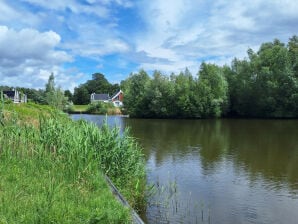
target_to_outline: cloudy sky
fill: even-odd
[[[77,0],[0,0],[0,85],[19,86],[34,88],[43,88],[51,72],[55,75],[56,83],[64,89],[71,89],[91,78],[91,74],[98,72],[103,73],[111,83],[116,83],[126,78],[129,74],[142,68],[149,72],[156,69],[168,74],[172,72],[178,72],[188,67],[193,73],[197,72],[202,61],[210,62],[218,64],[230,64],[231,59],[235,57],[244,58],[248,47],[257,50],[261,43],[271,41],[275,38],[287,43],[288,38],[298,33],[298,5],[297,0],[237,0],[231,1],[221,0]]]

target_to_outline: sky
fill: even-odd
[[[194,75],[198,72],[200,65],[203,61],[220,65],[229,64],[233,58],[245,58],[248,47],[256,51],[262,43],[272,41],[276,38],[285,43],[294,35],[298,35],[298,0],[235,0],[231,1],[221,0],[89,0],[0,0],[0,85],[17,86],[31,88],[43,88],[52,72],[55,76],[56,84],[65,90],[70,90],[92,78],[93,73],[100,72],[112,83],[118,83],[128,77],[130,73],[144,68],[150,75],[154,70],[158,70],[165,74],[178,73],[187,67]]]

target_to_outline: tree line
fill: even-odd
[[[37,90],[32,88],[16,87],[17,88],[6,86],[0,86],[0,90],[2,91],[15,89],[27,95],[29,101],[40,104],[46,104],[51,105],[55,107],[62,108],[69,102],[73,102],[75,104],[82,105],[86,105],[90,103],[90,93],[105,93],[111,95],[115,93],[120,90],[119,84],[112,84],[107,80],[103,74],[99,73],[94,73],[91,80],[89,80],[75,88],[73,93],[69,90],[64,91],[59,87],[57,87],[55,83],[55,79],[53,74],[50,75],[48,81],[45,86],[45,89],[39,89]]]
[[[53,73],[50,77],[44,89],[35,89],[16,87],[20,92],[27,94],[28,100],[41,104],[48,104],[62,109],[69,102],[76,104],[90,104],[90,93],[105,93],[112,95],[121,88],[124,93],[124,105],[128,114],[133,117],[180,118],[201,118],[224,117],[260,117],[269,118],[282,117],[287,118],[298,117],[298,37],[293,35],[286,44],[276,39],[272,42],[263,43],[255,53],[252,49],[248,49],[246,58],[242,59],[235,58],[230,65],[220,66],[203,62],[197,74],[193,75],[188,69],[177,74],[166,75],[156,70],[151,77],[143,70],[132,74],[119,85],[110,83],[102,73],[94,73],[91,79],[75,88],[73,93],[68,90],[63,92],[60,88],[55,86]],[[9,86],[0,86],[0,90],[10,90]]]
[[[283,117],[287,118],[292,117],[298,117],[298,37],[294,36],[285,44],[276,39],[273,42],[263,43],[257,52],[248,49],[246,58],[242,60],[235,58],[232,62],[230,66],[220,66],[208,63],[202,63],[196,76],[193,76],[188,69],[178,74],[165,75],[156,70],[151,78],[143,69],[136,73],[132,73],[126,80],[122,81],[121,86],[125,94],[124,101],[125,108],[130,116],[135,117],[181,118],[186,118],[231,117],[261,117],[270,118]]]

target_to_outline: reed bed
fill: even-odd
[[[44,114],[40,113],[37,123],[25,122],[20,122],[20,116],[14,111],[5,111],[2,106],[0,112],[0,223],[130,223],[131,219],[128,209],[124,208],[114,199],[103,178],[103,174],[108,175],[134,208],[141,208],[144,203],[145,179],[145,167],[142,153],[135,140],[129,136],[128,130],[120,136],[117,128],[110,129],[106,124],[100,129],[95,125],[81,120],[76,122],[61,114],[53,111],[48,111]]]

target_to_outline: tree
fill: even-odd
[[[172,76],[172,78],[174,82],[174,88],[175,98],[174,103],[176,112],[176,116],[181,117],[199,117],[197,108],[195,91],[196,93],[196,79],[195,81],[192,75],[187,68],[186,68],[184,73],[180,72],[178,76]]]
[[[297,94],[298,90],[297,86],[296,67],[296,55],[298,47],[298,39],[294,36],[289,42],[287,46],[276,39],[273,42],[263,43],[260,48],[256,53],[249,49],[248,52],[249,59],[239,60],[236,59],[232,62],[231,71],[226,70],[226,75],[229,86],[230,113],[234,115],[258,117],[298,117],[297,106]]]
[[[292,69],[296,78],[298,78],[298,36],[294,35],[293,37],[289,39],[288,45],[289,57],[291,63]]]
[[[92,80],[88,80],[85,84],[86,89],[87,89],[89,94],[94,93],[105,93],[112,94],[115,92],[111,92],[112,88],[111,88],[112,86],[108,81],[103,74],[99,73],[95,73],[93,74],[92,75]]]
[[[144,70],[140,70],[138,73],[132,74],[121,84],[121,88],[123,88],[125,95],[124,100],[124,104],[130,116],[137,116],[142,117],[147,116],[148,110],[148,103],[150,103],[146,101],[145,95],[146,89],[147,89],[150,82],[150,79],[148,75]]]
[[[47,84],[46,82],[45,92],[48,93],[56,91],[55,90],[55,86],[54,75],[52,72],[51,75],[50,74]]]
[[[69,101],[73,101],[73,95],[70,90],[65,90],[64,92],[64,96],[67,97],[68,102]]]
[[[106,93],[110,95],[111,96],[120,90],[119,84],[113,84],[109,83],[107,79],[105,78],[103,74],[99,73],[95,73],[93,74],[92,75],[92,79],[82,84],[78,87],[75,88],[73,96],[73,102],[76,104],[89,104],[90,102],[90,95],[93,93]]]
[[[220,117],[225,111],[227,106],[228,86],[225,78],[223,74],[223,69],[216,65],[210,64],[202,63],[199,73],[198,88],[198,94],[201,99],[205,99],[200,101],[201,114],[205,117]]]
[[[90,103],[90,94],[89,94],[87,89],[84,85],[80,85],[80,86],[74,89],[74,93],[73,98],[74,104],[81,105],[86,105]]]
[[[148,107],[147,116],[154,117],[171,117],[175,115],[174,112],[173,108],[174,102],[174,88],[172,84],[167,76],[163,75],[159,71],[155,71],[153,75],[153,78],[148,85],[148,86],[145,90],[144,98],[147,103]]]
[[[61,110],[64,109],[65,106],[67,102],[66,97],[65,99],[64,94],[60,87],[56,88],[55,85],[53,72],[49,77],[47,84],[46,82],[45,91],[45,96],[47,104],[52,106],[56,108]]]

